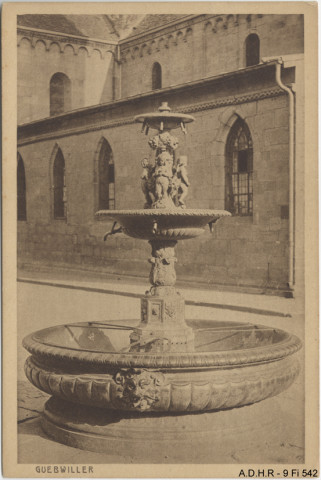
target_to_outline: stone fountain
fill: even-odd
[[[119,448],[129,450],[145,448],[146,444],[168,445],[177,438],[181,442],[207,434],[213,436],[213,422],[221,410],[232,418],[235,407],[250,405],[278,394],[289,387],[298,375],[299,363],[294,354],[302,347],[298,338],[282,330],[248,323],[197,320],[185,321],[184,300],[175,287],[175,247],[178,241],[196,237],[222,217],[231,215],[226,211],[187,209],[185,202],[189,186],[186,155],[176,155],[178,141],[170,131],[179,128],[186,135],[186,124],[195,120],[191,116],[173,112],[163,103],[158,112],[137,116],[135,120],[142,123],[142,131],[147,134],[151,128],[158,132],[147,142],[156,155],[153,160],[143,158],[141,182],[145,200],[145,208],[140,210],[99,211],[96,215],[113,219],[115,223],[104,239],[118,232],[147,241],[151,247],[150,288],[141,299],[141,317],[137,325],[125,320],[120,324],[92,319],[86,323],[76,323],[48,328],[32,334],[24,339],[23,345],[31,354],[25,365],[26,376],[35,386],[52,396],[45,405],[42,424],[47,434],[60,442],[80,448],[101,452]]]

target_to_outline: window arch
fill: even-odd
[[[162,88],[162,72],[161,65],[157,62],[156,61],[153,65],[152,72],[152,89],[154,90]]]
[[[67,204],[66,205],[67,197],[66,192],[65,169],[65,161],[62,152],[60,148],[58,148],[54,161],[53,166],[53,188],[54,192],[53,197],[53,202],[54,206],[53,210],[54,218],[58,219],[62,219],[66,218],[67,214],[66,208]]]
[[[250,66],[259,64],[260,62],[260,40],[257,34],[250,34],[246,39],[246,66]]]
[[[63,73],[59,72],[53,75],[50,80],[50,116],[57,115],[65,112],[71,109],[71,82],[68,76]]]
[[[105,138],[102,138],[101,145],[98,160],[98,206],[99,210],[110,209],[115,209],[115,173],[113,155],[112,150],[109,144]]]
[[[226,147],[226,201],[225,208],[235,215],[252,215],[253,211],[253,148],[251,135],[248,126],[243,120],[239,118],[232,127],[228,136]]]
[[[26,183],[24,163],[20,154],[18,152],[17,159],[17,219],[25,221],[27,217],[26,214]]]

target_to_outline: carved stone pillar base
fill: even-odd
[[[185,322],[185,303],[179,292],[176,291],[174,287],[168,286],[162,286],[158,287],[152,287],[152,292],[141,299],[141,323],[136,327],[131,335],[131,347],[130,351],[159,352],[182,352],[193,351],[194,337],[193,329],[187,326]]]
[[[175,266],[176,259],[174,250],[177,242],[174,240],[153,240],[149,242],[152,247],[152,256],[149,260],[152,265],[150,276],[150,281],[152,285],[151,289],[141,300],[141,322],[134,330],[130,336],[131,345],[130,352],[192,352],[194,349],[194,336],[193,329],[187,326],[185,322],[185,304],[184,300],[180,294],[174,287],[176,279]]]

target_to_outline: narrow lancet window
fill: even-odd
[[[226,209],[235,215],[252,215],[253,211],[253,149],[251,135],[247,124],[239,118],[232,127],[227,140],[226,151]]]
[[[108,142],[104,138],[101,145],[98,163],[99,187],[99,209],[115,209],[115,174],[113,157],[112,150]]]
[[[67,111],[71,110],[71,82],[67,75],[63,73],[59,72],[54,74],[51,78],[50,83],[50,116],[61,114]]]
[[[63,155],[61,149],[59,148],[56,154],[53,167],[54,193],[54,218],[58,219],[62,219],[66,218],[67,214],[67,194],[66,190],[65,167],[65,163]]]
[[[254,34],[250,34],[246,39],[246,66],[251,66],[256,65],[260,63],[260,41],[258,35]]]
[[[161,65],[157,62],[155,62],[153,66],[152,73],[152,89],[154,90],[163,88],[162,87],[162,72]]]

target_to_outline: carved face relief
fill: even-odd
[[[153,372],[142,369],[130,369],[128,370],[122,370],[116,373],[114,377],[114,380],[117,385],[116,396],[117,400],[127,408],[139,411],[145,411],[150,409],[156,405],[159,400],[161,387],[164,383],[164,377],[162,373],[158,372]]]

